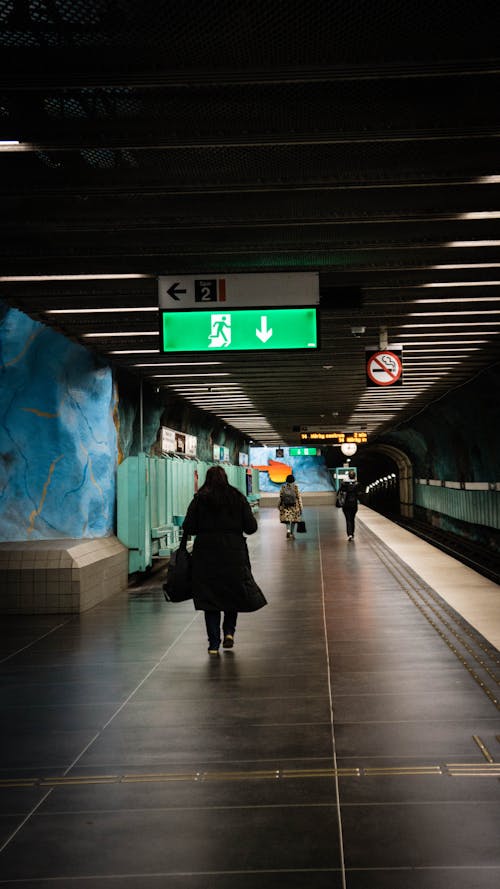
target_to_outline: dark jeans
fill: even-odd
[[[343,507],[343,511],[345,516],[346,522],[346,530],[348,536],[354,536],[355,524],[355,516],[357,511],[357,507]]]
[[[219,648],[221,641],[220,623],[221,623],[221,611],[204,611],[208,638],[209,648],[214,650]],[[234,635],[238,615],[236,611],[225,611],[222,625],[223,635]]]

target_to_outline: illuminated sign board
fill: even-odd
[[[191,435],[179,432],[175,430],[162,426],[160,429],[160,445],[162,453],[184,453],[187,455],[195,457],[197,452],[197,438]]]
[[[349,472],[354,472],[357,479],[357,468],[353,466],[347,467],[337,467],[333,472],[334,477],[336,484],[336,490],[342,482],[349,480]]]
[[[306,272],[274,273],[250,273],[222,275],[211,273],[192,276],[158,277],[159,308],[171,310],[180,310],[208,308],[214,310],[261,306],[280,307],[319,305],[319,276],[317,272]]]
[[[289,447],[289,456],[317,456],[317,448],[313,447]]]
[[[215,444],[213,446],[213,460],[216,462],[230,462],[230,452],[228,447]]]
[[[243,309],[227,310],[218,307],[216,311],[205,310],[197,311],[160,311],[160,348],[163,353],[190,352],[260,351],[264,350],[295,349],[309,350],[318,348],[317,324],[317,309],[312,307],[269,309]]]
[[[347,443],[362,444],[367,442],[367,434],[365,431],[343,432],[331,432],[309,431],[300,433],[300,437],[302,441],[325,441],[334,444],[342,444]]]

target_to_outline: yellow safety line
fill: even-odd
[[[385,775],[426,775],[443,774],[442,770],[440,766],[398,766],[396,767],[366,767],[363,771],[366,776]]]
[[[158,773],[114,775],[65,776],[0,779],[0,789],[12,788],[55,787],[124,784],[179,782],[230,782],[235,781],[308,779],[346,777],[365,778],[399,776],[458,776],[462,775],[475,776],[493,776],[500,775],[500,763],[490,761],[478,763],[450,763],[443,766],[437,765],[419,765],[415,764],[392,766],[376,766],[314,769],[246,771],[200,772],[196,771],[185,773]]]
[[[472,735],[473,739],[483,754],[488,763],[494,763],[495,761],[493,757],[484,743],[480,737],[476,735]]]
[[[472,764],[471,763],[463,764],[448,764],[447,767],[449,774],[453,777],[465,776],[470,777],[491,777],[500,776],[500,764],[496,763],[488,763],[484,763]]]

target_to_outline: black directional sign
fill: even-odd
[[[180,294],[186,294],[186,289],[182,289],[180,286],[180,282],[175,282],[167,289],[167,293],[173,300],[178,301],[180,300]]]

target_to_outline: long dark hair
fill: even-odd
[[[208,469],[204,483],[199,490],[199,496],[205,498],[215,507],[223,507],[232,504],[241,497],[240,491],[234,487],[230,485],[226,472],[221,466],[213,466]]]

